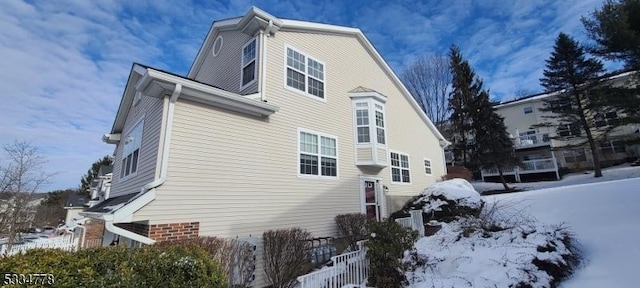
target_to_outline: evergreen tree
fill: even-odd
[[[497,168],[502,183],[506,192],[511,190],[507,184],[503,174],[504,168],[511,168],[519,164],[519,160],[515,155],[514,144],[513,140],[509,137],[503,118],[495,112],[494,103],[490,103],[489,93],[483,90],[474,100],[472,105],[473,107],[471,115],[472,120],[472,128],[475,144],[476,158],[480,167],[485,168]]]
[[[555,139],[570,141],[568,146],[584,146],[585,137],[590,148],[594,166],[595,177],[601,177],[602,174],[591,123],[587,119],[598,113],[598,107],[589,101],[589,94],[597,85],[600,74],[604,71],[602,63],[593,58],[587,58],[583,47],[576,41],[566,34],[560,33],[555,42],[554,49],[546,63],[546,67],[543,73],[544,77],[540,81],[547,92],[557,92],[558,95],[544,100],[544,108],[539,109],[544,112],[552,112],[552,116],[546,118],[556,118],[561,125],[556,126],[557,135]],[[539,126],[552,126],[550,122]],[[586,136],[581,136],[583,131]]]
[[[80,189],[81,193],[88,194],[88,190],[90,186],[92,181],[97,177],[101,166],[105,166],[112,165],[112,158],[108,156],[104,156],[104,157],[94,162],[91,167],[87,172],[81,179]]]
[[[587,35],[597,44],[592,49],[592,53],[598,56],[602,56],[608,59],[622,61],[628,69],[640,69],[640,0],[607,0],[599,10],[597,9],[592,13],[590,18],[584,17],[581,19],[587,31]]]
[[[589,37],[596,43],[590,49],[591,53],[609,60],[621,61],[627,70],[640,70],[640,0],[607,0],[600,9],[596,9],[589,17],[582,17],[582,21]],[[638,84],[640,80],[640,73],[636,73],[635,77],[623,85],[615,87],[607,85],[597,91],[600,95],[601,105],[612,107],[620,113],[620,124],[640,123],[640,88]]]
[[[451,110],[450,122],[454,133],[453,141],[454,155],[455,159],[461,159],[464,166],[468,166],[472,162],[469,153],[469,148],[467,145],[467,141],[471,132],[471,120],[470,116],[471,104],[474,98],[479,94],[482,89],[482,82],[476,77],[475,73],[467,61],[463,59],[460,50],[456,45],[451,45],[449,54],[452,77],[452,89],[449,95],[449,107]]]

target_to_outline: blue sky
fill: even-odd
[[[312,21],[360,28],[397,73],[417,57],[433,54],[446,54],[450,45],[456,43],[496,99],[510,99],[517,90],[540,92],[539,79],[556,37],[561,31],[580,39],[586,39],[579,18],[601,6],[603,0],[520,1],[483,0],[419,1],[246,1],[172,1],[168,0],[100,1],[69,0],[45,1],[3,0],[0,18],[0,144],[11,143],[14,139],[31,141],[48,160],[46,171],[58,173],[42,191],[78,187],[80,178],[94,160],[113,152],[114,146],[101,143],[101,135],[110,130],[132,62],[138,62],[185,75],[212,22],[216,20],[244,15],[253,4],[277,17]]]

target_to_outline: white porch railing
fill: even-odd
[[[412,210],[414,211],[410,211],[410,217],[400,218],[396,219],[395,221],[399,224],[404,227],[413,229],[413,230],[418,232],[420,237],[424,237],[425,235],[424,224],[421,210]]]
[[[350,285],[363,285],[367,280],[369,269],[366,257],[366,249],[361,241],[359,244],[359,250],[331,257],[333,264],[334,265],[296,278],[300,283],[300,288],[338,288]]]
[[[503,169],[503,175],[515,175],[516,181],[520,182],[520,175],[524,174],[528,174],[550,172],[555,172],[558,179],[559,179],[558,168],[557,164],[554,158],[548,158],[544,159],[540,159],[523,161],[521,167],[517,166]],[[497,168],[491,168],[487,169],[481,169],[482,179],[484,180],[485,177],[495,176],[499,175]]]
[[[21,244],[17,244],[13,245],[10,249],[7,249],[7,245],[0,246],[0,256],[4,255],[9,256],[19,253],[27,252],[27,250],[41,248],[50,248],[61,249],[69,251],[73,251],[77,250],[78,244],[78,239],[72,234],[65,235],[52,238],[45,238],[35,239],[25,243]]]
[[[551,140],[548,133],[540,133],[538,134],[534,134],[524,135],[517,138],[516,139],[515,144],[516,148],[534,147],[541,146],[550,145],[551,141]]]

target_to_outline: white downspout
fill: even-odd
[[[141,188],[141,193],[144,193],[161,185],[165,182],[166,178],[168,162],[172,125],[175,107],[175,103],[182,90],[182,84],[177,83],[169,100],[169,105],[167,114],[166,125],[165,124],[166,129],[163,141],[162,154],[162,160],[160,173],[160,177],[156,179],[152,182],[145,185]],[[156,241],[152,239],[119,227],[115,226],[113,222],[113,215],[109,215],[105,217],[105,229],[111,232],[139,242],[147,245],[154,244]]]
[[[266,67],[267,61],[267,39],[269,36],[273,27],[273,21],[269,19],[269,23],[267,27],[264,32],[260,30],[260,37],[261,41],[260,45],[261,55],[261,65],[260,70],[261,68],[260,83],[260,89],[261,101],[265,102],[267,101],[266,92],[266,77],[267,71]]]
[[[149,190],[159,186],[163,184],[166,179],[167,170],[169,153],[171,135],[172,133],[172,125],[175,107],[175,103],[182,90],[182,84],[177,83],[175,87],[168,104],[169,105],[168,110],[166,124],[166,129],[163,141],[162,158],[160,174],[160,177],[152,182],[145,185],[141,188],[141,192],[145,192]]]

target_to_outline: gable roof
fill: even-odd
[[[496,108],[501,108],[508,107],[520,104],[534,102],[546,98],[559,95],[563,91],[544,92],[530,95],[528,95],[520,98],[499,103],[500,104],[493,106]],[[599,78],[598,81],[608,81],[626,77],[637,73],[639,71],[632,71],[626,70],[624,71],[620,71],[607,74],[604,75]]]
[[[245,31],[260,28],[264,29],[269,33],[278,31],[315,32],[319,33],[343,35],[355,37],[376,62],[390,78],[406,99],[439,140],[441,146],[444,147],[450,144],[438,130],[425,113],[411,94],[388,64],[378,52],[361,30],[357,28],[303,21],[286,19],[280,19],[256,7],[251,7],[245,16],[218,21],[213,23],[187,75],[188,78],[194,78],[196,73],[204,62],[208,50],[210,50],[218,31],[238,29]]]

